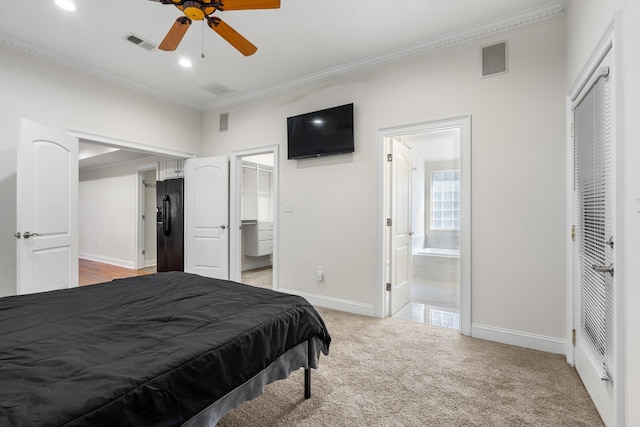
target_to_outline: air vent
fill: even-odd
[[[222,113],[221,115],[220,113],[219,120],[220,124],[219,125],[219,130],[220,132],[227,131],[228,129],[228,122],[229,114],[227,113]]]
[[[199,87],[215,95],[220,96],[235,92],[235,90],[228,87],[220,83],[216,82],[214,82],[207,84]]]
[[[124,37],[124,39],[148,51],[150,51],[154,50],[157,46],[154,44],[144,39],[139,36],[132,33],[130,33]]]
[[[503,42],[494,45],[488,46],[482,48],[482,77],[483,77],[506,73],[508,71],[507,62],[507,42]]]

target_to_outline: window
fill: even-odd
[[[459,230],[460,226],[460,174],[459,170],[442,170],[431,172],[431,217],[430,226],[431,230]]]

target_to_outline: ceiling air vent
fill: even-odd
[[[157,46],[154,44],[132,33],[127,34],[124,39],[148,51],[150,51],[154,50]]]
[[[216,82],[214,82],[207,84],[199,87],[215,95],[220,96],[235,92],[235,90],[228,87],[220,83]]]

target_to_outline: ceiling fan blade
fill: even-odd
[[[267,9],[276,9],[280,8],[281,0],[220,0],[220,4],[219,8],[223,11],[238,10]]]
[[[159,46],[159,49],[165,51],[175,51],[191,24],[191,20],[185,17],[181,17],[176,20],[171,28]]]
[[[210,27],[245,56],[249,56],[253,54],[257,51],[257,47],[250,42],[226,23],[219,18],[215,17],[210,17],[207,21]]]

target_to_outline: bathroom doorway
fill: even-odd
[[[411,302],[398,312],[395,316],[443,327],[460,329],[460,276],[459,272],[460,236],[460,128],[449,128],[402,136],[399,138],[413,153],[411,210],[412,214],[412,240],[410,280],[411,286]]]
[[[385,149],[392,150],[392,141],[399,142],[411,152],[411,173],[408,203],[410,207],[410,242],[406,252],[406,275],[410,284],[410,299],[399,310],[386,300],[395,298],[392,293],[385,301],[387,315],[458,330],[468,335],[470,331],[470,133],[470,117],[463,117],[458,119],[447,120],[382,130]],[[385,167],[385,210],[393,225],[394,206],[405,197],[395,197],[392,166]],[[387,289],[394,289],[393,279],[398,275],[390,270],[404,268],[391,256],[393,236],[387,236],[385,245]],[[389,164],[396,160],[396,155],[386,156]],[[386,227],[386,234],[390,233],[390,227]]]

